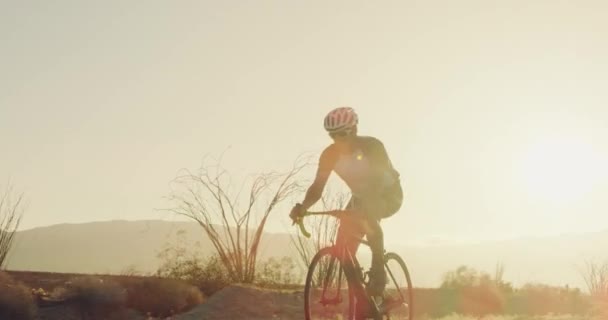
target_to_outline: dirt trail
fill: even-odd
[[[300,320],[304,318],[303,308],[304,300],[302,291],[296,291],[263,289],[242,285],[234,285],[223,289],[213,295],[203,304],[187,312],[176,317],[177,320],[229,320],[238,319],[261,320],[274,319],[279,320]]]

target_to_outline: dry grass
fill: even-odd
[[[36,313],[36,306],[33,300],[33,297],[28,288],[12,279],[9,275],[4,272],[0,272],[0,319],[24,320],[35,319]]]
[[[415,317],[415,320],[603,320],[580,315],[556,315],[552,314],[532,316],[530,315],[488,315],[480,317],[478,316],[463,315],[461,314],[454,313],[441,317],[431,317],[427,315],[423,315]]]
[[[106,305],[114,307],[125,304],[126,298],[126,290],[121,287],[118,283],[110,280],[105,280],[100,278],[83,276],[74,279],[66,283],[64,287],[57,288],[52,294],[53,297],[63,300],[75,302],[84,305]]]
[[[599,295],[594,295],[593,298],[593,305],[592,307],[593,313],[602,319],[608,319],[608,292],[607,294]]]
[[[137,276],[85,275],[22,272],[8,272],[13,278],[32,288],[49,288],[56,296],[71,297],[72,301],[78,301],[90,316],[84,318],[76,312],[76,319],[122,319],[115,314],[111,316],[103,314],[113,305],[115,309],[130,310],[137,310],[141,316],[146,314],[161,319],[191,311],[197,314],[191,319],[204,319],[198,311],[206,315],[213,314],[224,315],[230,312],[227,308],[234,308],[244,320],[269,309],[272,313],[261,319],[268,319],[275,315],[281,319],[301,319],[303,315],[302,287],[294,287],[293,292],[288,292],[258,288],[245,295],[232,295],[230,290],[223,290],[209,297],[208,301],[198,308],[190,310],[205,301],[199,289],[184,280]],[[530,288],[514,293],[526,303],[525,308],[514,308],[508,307],[506,313],[520,315],[509,315],[495,316],[491,314],[472,316],[450,313],[456,311],[464,314],[471,307],[469,302],[488,303],[488,297],[477,296],[466,299],[462,293],[435,289],[416,288],[414,292],[416,320],[592,320],[604,320],[608,318],[600,316],[594,319],[583,315],[592,311],[587,305],[588,296],[580,296],[581,307],[573,308],[566,306],[571,293],[561,289],[561,295],[552,294],[558,288],[545,288],[546,290],[534,290]],[[8,299],[13,307],[22,303],[30,306],[32,313],[36,310],[28,290],[24,286],[18,294],[10,293],[2,288],[0,292],[0,311],[4,313],[4,301]],[[34,319],[4,314],[0,312],[0,319]],[[67,320],[64,314],[59,316],[48,316],[43,319]],[[544,315],[548,312],[570,313],[574,315]],[[5,273],[0,280],[0,284],[6,283],[8,278]],[[607,310],[605,305],[598,305],[598,309]],[[39,312],[48,314],[48,310],[43,308]],[[547,304],[551,308],[545,308],[542,303]],[[135,319],[138,317],[127,317],[123,319]],[[261,298],[264,303],[255,303]],[[74,304],[67,306],[73,309]]]
[[[48,292],[57,300],[66,299],[66,304],[81,309],[82,314],[89,314],[88,318],[96,318],[105,319],[116,318],[108,316],[106,311],[113,309],[118,313],[129,309],[156,317],[165,317],[188,310],[204,301],[204,296],[198,288],[182,280],[148,276],[67,274],[39,272],[9,271],[12,277],[24,283],[27,287]],[[1,315],[0,319],[7,319]]]

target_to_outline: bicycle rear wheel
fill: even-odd
[[[340,261],[334,252],[334,247],[327,247],[322,249],[313,257],[308,270],[305,286],[305,320],[341,319],[348,320],[353,319],[354,309],[354,294],[349,285]]]
[[[385,309],[383,311],[387,319],[396,320],[413,320],[414,309],[413,300],[413,288],[411,278],[409,272],[405,263],[400,256],[395,253],[390,252],[385,254],[385,268],[387,275],[387,283],[384,294],[385,298]]]

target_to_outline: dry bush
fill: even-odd
[[[217,255],[208,257],[204,260],[200,259],[196,260],[185,261],[184,266],[181,270],[182,274],[178,278],[186,281],[198,287],[205,295],[209,296],[229,285],[235,283],[230,276],[229,276],[220,259]]]
[[[289,287],[296,284],[300,278],[296,272],[296,264],[291,257],[284,257],[280,259],[272,257],[263,262],[258,266],[256,278],[256,285],[263,287],[282,288]]]
[[[161,265],[156,272],[157,276],[164,278],[179,279],[198,287],[206,296],[208,296],[235,282],[229,275],[219,255],[215,254],[204,259],[198,254],[190,252],[191,246],[184,237],[184,233],[178,230],[177,237],[177,241],[171,244],[167,244],[163,250],[158,254],[158,258],[162,261]]]
[[[128,295],[126,304],[128,308],[156,317],[166,317],[184,312],[195,306],[200,304],[204,301],[204,297],[199,289],[183,281],[156,277],[134,277],[130,278],[123,278],[121,281],[122,285],[127,288]]]
[[[15,196],[11,185],[10,185],[4,190],[0,192],[0,270],[6,265],[10,250],[13,244],[13,241],[23,215],[23,193]]]
[[[297,235],[291,234],[291,241],[298,253],[299,257],[299,263],[302,270],[307,270],[314,255],[321,249],[334,243],[339,225],[339,220],[331,216],[323,215],[321,216],[310,216],[306,218],[305,223],[306,228],[310,229],[311,239],[307,238],[301,234],[300,229],[297,229]],[[328,189],[320,200],[321,207],[319,211],[325,211],[341,209],[345,208],[349,200],[348,194],[344,192],[334,192]],[[326,264],[326,261],[321,262]]]
[[[435,316],[444,316],[454,312],[458,314],[463,314],[477,316],[487,316],[493,314],[517,314],[527,317],[554,314],[585,315],[589,309],[589,298],[576,288],[550,286],[544,284],[528,283],[519,288],[514,288],[510,283],[503,281],[504,266],[498,265],[494,276],[463,265],[455,270],[445,274],[441,288],[437,290],[434,304],[429,313]]]
[[[515,291],[509,298],[509,306],[508,310],[512,313],[531,315],[542,315],[551,313],[556,314],[585,314],[590,308],[588,296],[583,294],[578,288],[561,287],[535,283],[526,283]]]
[[[506,295],[512,291],[512,285],[503,281],[504,266],[498,263],[495,273],[493,277],[487,273],[479,271],[467,266],[461,266],[454,270],[444,274],[443,281],[439,290],[442,303],[440,307],[432,312],[436,315],[446,315],[454,312],[478,316],[484,316],[492,314],[499,314],[505,311],[507,303]]]
[[[593,301],[593,309],[592,311],[595,315],[604,319],[608,318],[608,261],[601,263],[597,262],[587,261],[585,269],[581,272]]]
[[[150,275],[145,272],[141,271],[139,268],[134,265],[129,265],[121,270],[119,273],[120,276],[143,276]]]
[[[171,185],[172,190],[168,198],[174,205],[169,211],[196,221],[210,240],[222,264],[233,282],[252,283],[255,279],[259,244],[264,233],[264,229],[271,213],[284,201],[303,189],[297,177],[308,165],[307,161],[298,159],[290,169],[282,173],[272,172],[253,175],[242,183],[235,190],[230,174],[220,165],[219,161],[215,164],[204,164],[198,171],[182,170]],[[246,194],[241,193],[246,189]]]
[[[23,285],[13,280],[9,275],[4,272],[0,272],[0,319],[23,320],[35,319],[36,315],[36,307],[29,289]]]

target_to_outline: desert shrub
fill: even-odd
[[[169,211],[193,220],[200,225],[212,244],[215,252],[227,273],[234,282],[251,283],[255,280],[255,271],[259,247],[269,215],[282,203],[301,189],[298,175],[310,165],[306,158],[298,158],[288,171],[280,173],[275,171],[253,175],[246,179],[238,191],[232,188],[231,175],[222,166],[220,162],[202,164],[198,171],[182,170],[171,184],[171,192],[168,198],[173,204]],[[249,190],[244,193],[240,192],[245,189]]]
[[[519,288],[510,296],[508,310],[511,313],[531,315],[560,314],[583,314],[589,310],[589,300],[578,288],[559,287],[533,283],[528,283]]]
[[[133,278],[124,278],[120,281],[127,289],[128,294],[126,303],[127,307],[155,317],[167,317],[175,314],[184,312],[204,301],[204,296],[198,288],[180,280],[156,277],[137,277]]]
[[[603,296],[605,297],[594,297],[592,312],[599,319],[608,319],[608,296]]]
[[[227,286],[234,283],[234,282],[220,260],[219,256],[215,255],[202,260],[198,266],[191,262],[191,263],[187,268],[183,278],[201,289],[205,294],[209,296]]]
[[[587,261],[586,268],[582,271],[582,275],[585,281],[592,300],[592,314],[603,319],[608,319],[608,261],[600,262]]]
[[[6,263],[18,228],[22,217],[23,217],[23,194],[17,195],[13,193],[13,189],[10,183],[7,187],[0,191],[0,270],[2,270]]]
[[[516,289],[509,283],[502,281],[503,268],[499,267],[494,277],[466,266],[462,266],[444,275],[444,280],[436,298],[437,306],[429,313],[437,317],[455,313],[469,315],[484,316],[492,314],[516,314],[528,316],[540,316],[550,314],[574,314],[581,315],[587,313],[590,307],[589,302],[589,297],[585,295],[577,288],[561,287],[530,283]]]
[[[4,272],[0,272],[0,319],[24,320],[35,319],[36,313],[36,308],[33,297],[28,288],[12,279],[9,275]]]
[[[209,296],[232,283],[233,283],[228,273],[217,255],[210,256],[204,259],[194,255],[188,256],[180,255],[178,251],[171,253],[165,253],[164,260],[161,266],[157,271],[156,274],[161,277],[183,280],[197,287],[207,296]]]
[[[256,284],[265,287],[273,287],[278,288],[293,285],[297,283],[298,279],[296,272],[296,264],[291,257],[284,257],[280,259],[272,257],[257,265]]]
[[[439,303],[438,308],[431,313],[435,316],[445,316],[455,312],[461,314],[466,314],[480,316],[503,313],[506,306],[506,295],[513,290],[510,284],[502,281],[502,267],[497,268],[496,276],[492,277],[488,274],[466,266],[462,266],[445,274],[439,292],[438,299]]]
[[[129,265],[121,270],[119,273],[120,276],[146,276],[147,274],[139,269],[134,265]]]

